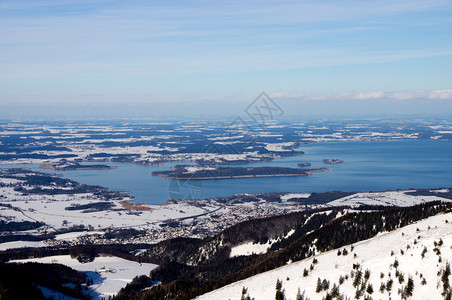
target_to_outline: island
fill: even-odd
[[[201,180],[216,179],[248,178],[253,177],[270,177],[293,176],[306,176],[311,175],[317,172],[323,172],[328,170],[327,168],[311,169],[305,169],[281,167],[196,167],[196,168],[184,165],[177,165],[170,170],[166,171],[156,171],[152,172],[152,175],[158,176],[169,179]]]
[[[344,162],[343,160],[337,159],[323,159],[323,163],[326,164],[339,164]]]
[[[42,169],[48,169],[61,171],[80,170],[107,170],[116,169],[116,167],[100,164],[96,164],[84,165],[74,162],[69,162],[65,161],[67,162],[49,163],[44,163],[39,167]]]
[[[310,167],[311,165],[311,163],[298,163],[297,166],[300,167]]]

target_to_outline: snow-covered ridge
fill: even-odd
[[[338,289],[339,293],[351,299],[355,298],[356,290],[361,288],[365,281],[364,290],[361,296],[370,296],[374,299],[398,299],[402,296],[398,293],[407,287],[407,283],[411,278],[414,286],[412,299],[442,299],[443,285],[441,278],[447,262],[452,262],[452,213],[434,216],[388,233],[379,234],[374,238],[341,248],[329,251],[316,256],[317,263],[313,263],[313,257],[294,263],[289,262],[286,266],[247,278],[201,296],[196,299],[240,299],[244,286],[251,299],[275,299],[277,280],[281,280],[283,293],[287,299],[295,299],[300,288],[300,294],[311,299],[321,299],[326,296],[327,292],[331,294],[334,284]],[[328,283],[327,291],[316,292],[318,278]],[[361,283],[355,288],[353,283],[361,271]],[[365,279],[366,270],[369,271],[369,278]],[[346,248],[347,255],[343,255]],[[380,291],[382,284],[384,288]]]
[[[371,192],[363,193],[358,193],[329,202],[328,204],[334,206],[348,206],[371,205],[398,206],[403,206],[403,207],[415,205],[433,201],[452,201],[451,199],[440,197],[441,193],[448,192],[444,189],[439,190],[431,190],[440,194],[436,196],[417,196],[407,195],[408,190],[404,191]]]

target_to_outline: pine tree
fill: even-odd
[[[399,263],[397,259],[396,258],[393,264],[394,268],[396,268],[397,269],[399,265]]]
[[[409,277],[406,289],[406,295],[409,297],[413,295],[414,286],[414,282],[412,278],[410,277]]]
[[[282,284],[280,280],[278,279],[277,278],[276,286],[276,290],[281,290],[282,286]]]
[[[298,291],[296,296],[296,300],[303,300],[303,296],[302,296],[300,288],[298,288]]]
[[[373,291],[373,287],[372,284],[368,284],[366,291],[368,294],[372,294],[374,290]]]
[[[426,253],[427,253],[427,249],[424,245],[424,248],[421,254],[421,257],[424,258]]]
[[[321,279],[319,278],[318,277],[316,288],[316,293],[320,293],[322,289]]]
[[[362,270],[360,269],[356,272],[355,277],[355,278],[353,282],[353,287],[357,288],[361,282],[362,278]]]
[[[367,281],[370,277],[371,272],[367,269],[366,270],[364,276],[365,281]]]
[[[451,273],[449,262],[448,264],[447,262],[445,268],[442,273],[441,280],[443,284],[443,288],[444,294],[447,291],[450,286],[449,280],[449,276]]]
[[[361,289],[357,289],[355,293],[355,297],[356,299],[360,299],[360,298],[362,295],[363,291]]]
[[[243,285],[242,290],[241,300],[245,300],[246,298],[247,289],[246,289]]]
[[[325,291],[329,289],[329,282],[325,279],[324,278],[321,284],[323,290]]]
[[[282,286],[281,280],[277,279],[276,287],[276,291],[275,300],[283,300],[285,299],[284,294],[281,290]]]
[[[333,298],[337,298],[341,295],[339,293],[339,289],[337,285],[335,283],[332,288],[331,295]]]
[[[386,289],[389,293],[392,289],[393,281],[391,277],[387,282],[386,285]]]

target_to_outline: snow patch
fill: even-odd
[[[271,241],[266,242],[268,243],[262,244],[256,244],[252,242],[247,243],[231,248],[230,258],[231,257],[242,256],[246,256],[254,254],[261,254],[266,253],[269,248],[270,248],[272,244]]]
[[[311,194],[309,193],[291,193],[283,195],[279,198],[283,201],[285,201],[296,198],[306,198],[310,197]]]

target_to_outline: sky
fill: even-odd
[[[187,1],[32,0],[0,0],[0,114],[7,115],[78,111],[82,114],[92,107],[110,106],[112,114],[133,113],[133,107],[147,108],[149,114],[179,113],[183,114],[232,113],[244,107],[263,91],[284,106],[288,112],[339,113],[352,112],[358,114],[369,112],[391,113],[396,110],[408,113],[441,113],[452,110],[452,1],[441,0],[317,1],[252,0],[246,1]]]

